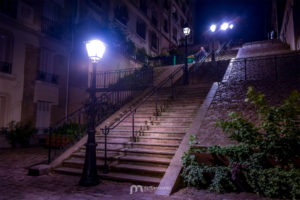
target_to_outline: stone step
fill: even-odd
[[[159,165],[157,164],[164,165],[168,166],[171,161],[171,158],[164,158],[144,156],[133,156],[129,155],[127,156],[123,156],[118,159],[121,164],[130,163],[135,163],[139,165],[147,165],[149,164],[150,166],[155,165]]]
[[[194,117],[190,116],[192,117],[188,117],[172,116],[154,116],[148,119],[151,121],[158,122],[192,122],[194,119]]]
[[[159,131],[153,130],[144,130],[143,133],[185,133],[185,131],[169,131],[167,130],[161,131],[157,130]],[[115,131],[114,129],[109,132],[111,133],[115,133],[119,135],[124,135],[129,136],[133,133],[132,132],[131,130],[119,130]],[[136,131],[138,131],[137,129]]]
[[[181,137],[162,137],[144,136],[138,136],[137,138],[136,136],[136,141],[139,142],[147,142],[158,143],[162,143],[167,142],[169,144],[180,144],[180,143],[182,139]],[[130,136],[129,135],[127,139],[126,137],[126,141],[118,138],[111,138],[107,139],[107,144],[109,144],[117,142],[125,142],[132,141],[132,137]],[[100,139],[97,139],[96,142],[99,143],[104,143],[104,138]]]
[[[134,123],[136,127],[142,127],[140,126],[146,127],[144,126],[149,126],[149,128],[161,126],[164,127],[182,127],[189,128],[189,127],[191,123],[189,122],[168,122],[154,121],[146,120],[143,122],[137,122],[135,121]],[[128,122],[123,121],[125,122],[121,122],[117,128],[122,127],[132,127],[132,122]]]
[[[111,172],[107,174],[99,173],[100,178],[120,182],[120,181],[124,182],[128,182],[140,184],[145,185],[158,186],[160,182],[161,178],[149,176],[141,175],[135,175],[124,173]]]
[[[64,160],[62,166],[64,167],[73,168],[77,168],[82,169],[84,164],[84,156],[80,158],[78,157],[71,157],[70,159],[66,160]],[[97,168],[101,169],[104,164],[104,161],[102,160],[97,160],[96,163],[97,161],[96,165],[97,163]]]
[[[126,145],[127,148],[135,148],[146,149],[165,150],[176,150],[178,148],[179,144],[174,144],[158,143],[142,142],[131,142]]]
[[[164,174],[167,168],[167,167],[146,166],[141,165],[123,164],[119,164],[111,166],[112,171],[117,172],[121,172],[125,173],[136,174],[141,175],[139,174],[147,175],[153,177],[159,177],[161,178]]]
[[[157,126],[153,125],[143,126],[138,126],[135,124],[134,130],[137,131],[142,130],[159,131],[182,131],[184,132],[190,127],[186,126],[162,126],[164,125]],[[111,129],[116,132],[119,131],[132,131],[132,126],[119,126],[114,129]]]
[[[157,186],[160,182],[161,179],[160,178],[148,176],[136,175],[127,174],[123,173],[119,173],[111,172],[107,174],[104,174],[100,172],[98,172],[99,177],[103,179],[109,180],[129,182],[142,184],[147,185],[155,185]],[[82,169],[76,168],[63,167],[59,167],[55,169],[55,172],[73,175],[81,175],[82,173]]]
[[[174,156],[175,152],[175,150],[160,150],[152,149],[134,148],[127,148],[122,150],[123,155],[132,156],[150,156],[157,157],[168,158],[172,158]]]

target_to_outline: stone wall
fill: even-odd
[[[281,62],[277,63],[278,75],[278,79],[276,80],[274,72],[275,68],[274,59],[267,58],[256,63],[249,63],[246,69],[247,75],[245,79],[245,69],[243,65],[244,61],[233,63],[230,64],[226,72],[222,82],[220,82],[212,102],[207,112],[198,135],[201,145],[209,146],[210,145],[226,145],[234,143],[224,134],[220,128],[216,127],[216,121],[220,119],[227,119],[230,112],[238,112],[247,118],[256,123],[259,121],[253,105],[245,102],[247,90],[249,86],[253,86],[256,91],[260,91],[266,95],[268,103],[271,105],[277,105],[281,103],[284,98],[288,97],[292,90],[296,90],[300,91],[300,79],[299,68],[300,70],[299,56],[295,56],[296,59],[288,59]]]

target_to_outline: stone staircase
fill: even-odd
[[[149,185],[158,185],[170,163],[181,141],[193,120],[198,109],[204,100],[210,88],[211,84],[201,84],[203,85],[181,86],[176,87],[176,98],[169,99],[170,89],[168,88],[163,89],[159,92],[158,99],[161,111],[159,116],[155,116],[155,96],[150,97],[143,105],[138,108],[134,117],[135,121],[136,143],[132,139],[132,118],[128,117],[118,125],[115,129],[111,130],[107,138],[107,154],[110,171],[108,174],[103,174],[101,169],[104,163],[104,137],[99,131],[96,136],[97,148],[97,164],[99,171],[100,178],[118,181],[123,181]],[[85,146],[83,146],[76,152],[75,152],[58,167],[54,169],[55,172],[68,174],[79,175],[82,173],[85,153]]]

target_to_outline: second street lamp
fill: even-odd
[[[85,186],[93,186],[99,184],[99,178],[97,174],[96,155],[96,147],[97,145],[95,140],[96,116],[97,114],[95,110],[97,105],[96,88],[96,68],[97,64],[103,56],[105,51],[105,47],[104,43],[99,40],[92,40],[88,42],[87,41],[86,46],[88,55],[93,64],[90,89],[89,90],[89,99],[90,103],[87,107],[87,113],[88,117],[87,128],[88,137],[86,145],[86,149],[84,166],[82,175],[78,185]]]
[[[184,68],[183,81],[184,85],[188,85],[189,83],[188,65],[188,63],[187,56],[188,58],[187,51],[187,45],[188,37],[190,33],[191,30],[190,29],[187,24],[186,24],[183,29],[183,32],[185,36],[185,64]]]

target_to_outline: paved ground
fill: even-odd
[[[47,157],[47,151],[40,148],[26,148],[28,149],[0,150],[0,200],[74,200],[121,200],[125,199],[136,200],[157,200],[161,199],[184,200],[194,199],[217,200],[230,200],[263,199],[253,194],[217,194],[202,190],[198,190],[191,188],[187,188],[183,189],[169,197],[156,196],[152,187],[144,188],[144,192],[135,192],[130,195],[130,183],[119,183],[107,181],[103,181],[98,186],[87,188],[78,186],[79,177],[73,176],[69,176],[58,174],[50,174],[37,177],[27,176],[28,168],[34,164],[46,161]]]

